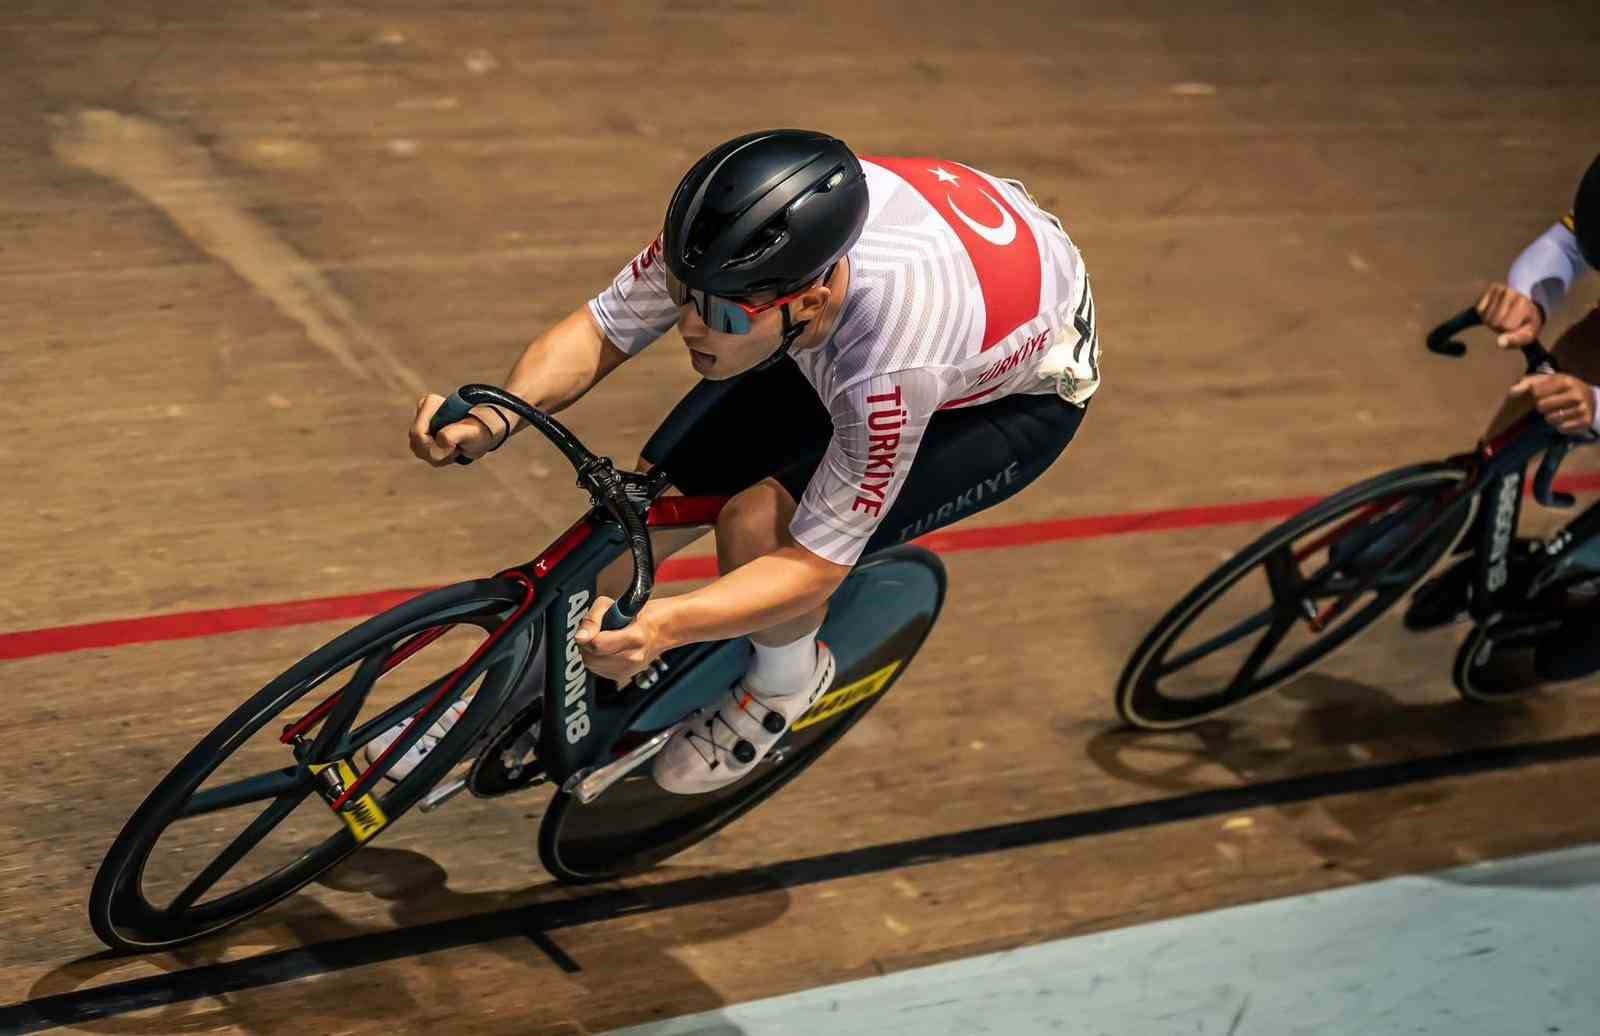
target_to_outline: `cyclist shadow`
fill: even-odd
[[[131,979],[141,983],[139,1013],[85,1020],[69,1005],[37,1004],[51,1021],[88,1032],[156,1035],[210,1031],[281,1032],[295,1020],[314,1016],[323,1032],[381,1025],[411,1016],[448,1019],[446,1030],[519,1033],[571,1033],[596,1031],[719,1008],[727,1002],[674,952],[764,927],[787,912],[788,893],[776,887],[719,901],[715,911],[656,910],[650,924],[629,923],[623,953],[568,956],[559,930],[545,933],[538,929],[539,905],[620,893],[620,885],[595,886],[576,893],[548,881],[517,890],[462,892],[450,889],[446,870],[431,858],[410,850],[371,847],[319,880],[325,887],[384,900],[394,926],[352,922],[312,896],[298,896],[209,940],[168,952],[132,958],[104,952],[62,964],[38,979],[29,991],[30,999],[60,997]],[[298,949],[308,951],[304,975],[290,962],[261,996],[235,989],[193,998],[197,969]],[[526,973],[525,993],[506,999],[505,984],[496,984],[491,997],[471,977],[481,965],[437,950],[462,947],[495,953]],[[715,884],[722,873],[708,868],[658,868],[671,885]],[[423,926],[455,925],[460,933],[403,947]],[[526,938],[505,937],[503,920],[524,910],[529,914]],[[622,892],[635,907],[650,907],[654,882]],[[387,935],[384,946],[331,948],[337,940]],[[470,931],[474,919],[495,915],[494,935],[476,936]],[[359,965],[404,959],[400,974]],[[740,1036],[731,1023],[711,1030],[717,1036]],[[320,975],[321,981],[296,983],[290,992],[279,983]],[[600,909],[591,924],[621,914]],[[575,925],[571,942],[587,942]],[[150,965],[166,975],[150,976]]]
[[[1177,795],[1430,758],[1549,736],[1551,711],[1518,701],[1486,708],[1457,700],[1407,704],[1383,689],[1353,680],[1312,672],[1279,689],[1277,697],[1246,708],[1239,719],[1220,719],[1177,731],[1159,732],[1107,729],[1092,737],[1086,751],[1092,761],[1111,777]],[[1437,780],[1388,787],[1381,795],[1332,795],[1303,802],[1285,802],[1272,807],[1291,833],[1323,860],[1323,867],[1339,867],[1366,878],[1389,876],[1395,868],[1371,855],[1378,840],[1410,814],[1451,799],[1460,792]]]

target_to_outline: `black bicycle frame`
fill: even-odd
[[[1532,494],[1541,505],[1558,509],[1573,506],[1574,497],[1554,490],[1554,477],[1572,446],[1580,442],[1553,428],[1536,409],[1470,455],[1457,459],[1474,467],[1473,475],[1460,493],[1480,496],[1478,563],[1469,613],[1476,622],[1484,622],[1505,611],[1511,603],[1509,585],[1510,552],[1521,514],[1526,468],[1533,458],[1543,454]],[[1552,540],[1545,564],[1551,565],[1600,530],[1600,507],[1591,506]],[[1482,323],[1476,309],[1469,307],[1434,329],[1427,337],[1427,347],[1437,354],[1460,358],[1467,348],[1450,336]],[[1528,374],[1561,372],[1556,358],[1537,342],[1522,348]]]
[[[578,627],[593,605],[597,574],[628,551],[624,530],[604,511],[598,508],[573,527],[542,556],[522,568],[537,581],[537,597],[529,617],[543,617],[545,641],[544,703],[539,740],[539,759],[550,780],[560,786],[575,774],[612,761],[628,729],[671,685],[665,680],[646,691],[631,683],[619,686],[597,678],[584,664],[575,639]],[[697,507],[701,513],[681,522],[668,519],[651,523],[664,528],[697,526],[724,502],[721,498],[672,498],[673,504]],[[671,653],[674,666],[681,669],[717,645],[693,645]]]
[[[603,628],[614,629],[627,625],[642,607],[653,589],[654,559],[647,527],[684,528],[713,525],[726,497],[659,497],[668,484],[663,471],[647,475],[616,471],[609,459],[593,455],[558,421],[515,396],[489,385],[466,385],[450,396],[431,421],[431,431],[465,417],[472,405],[491,404],[511,410],[547,437],[576,469],[579,486],[589,492],[594,508],[537,558],[514,570],[532,582],[536,597],[519,623],[543,619],[546,654],[544,701],[538,752],[549,780],[561,785],[579,773],[611,761],[627,729],[671,684],[665,680],[647,690],[630,683],[619,688],[594,676],[583,663],[575,638],[578,627],[593,603],[598,573],[627,552],[632,555],[634,573],[629,587],[604,615]],[[680,670],[717,647],[713,645],[692,645],[669,653]]]

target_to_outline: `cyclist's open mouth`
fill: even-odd
[[[710,367],[715,365],[717,359],[715,355],[689,347],[693,363],[698,367]]]

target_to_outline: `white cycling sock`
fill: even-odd
[[[790,643],[777,646],[768,646],[753,642],[754,656],[746,674],[750,684],[757,692],[775,696],[799,693],[807,689],[817,661],[816,637],[821,625]]]

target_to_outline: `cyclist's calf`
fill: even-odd
[[[717,522],[716,535],[719,571],[726,573],[794,542],[788,531],[797,509],[797,503],[786,488],[775,479],[768,478],[734,496],[724,507]],[[751,635],[751,640],[764,645],[784,645],[812,633],[820,627],[827,610],[825,604],[810,612]]]

